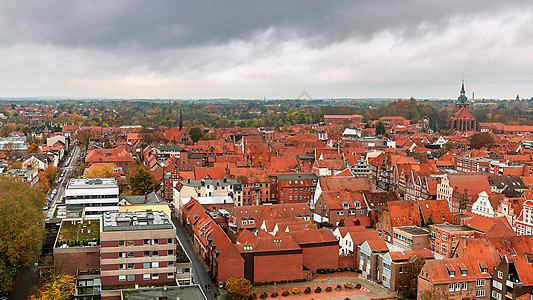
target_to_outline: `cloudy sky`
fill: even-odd
[[[18,1],[0,0],[0,97],[86,97],[190,99],[207,98],[297,98],[304,90],[314,98],[406,97],[427,98],[456,98],[464,77],[468,96],[475,92],[476,98],[533,97],[533,1],[428,0],[368,1],[263,0],[123,1],[119,0],[63,1]]]

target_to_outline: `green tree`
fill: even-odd
[[[194,127],[190,129],[189,134],[189,135],[193,141],[195,143],[202,139],[203,135],[203,134],[200,128],[198,127]]]
[[[384,135],[386,132],[384,124],[382,121],[379,121],[376,125],[376,129],[375,133],[377,136],[382,135]]]
[[[138,165],[131,173],[129,180],[129,184],[131,188],[131,193],[134,195],[143,195],[151,192],[155,189],[156,183],[154,177],[146,167],[142,165]]]
[[[451,150],[452,149],[456,146],[454,142],[450,141],[448,142],[447,142],[443,144],[442,143],[442,148],[443,148],[447,151]]]
[[[249,294],[252,287],[250,281],[244,278],[240,277],[233,277],[229,279],[228,279],[226,283],[225,288],[227,290],[229,298],[233,300],[242,300],[247,299],[248,294]]]
[[[19,180],[15,178],[4,176],[0,176],[0,283],[0,290],[10,290],[17,272],[21,267],[28,266],[40,255],[43,234],[44,230],[43,221],[42,207],[45,203],[45,198],[43,193],[39,189]]]

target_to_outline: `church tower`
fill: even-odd
[[[460,94],[460,95],[458,98],[458,99],[455,104],[455,112],[459,111],[460,109],[464,107],[468,110],[469,106],[469,103],[465,94],[464,84],[464,80],[463,80],[461,89]]]
[[[449,122],[449,127],[455,131],[463,132],[468,131],[476,131],[478,128],[478,124],[476,121],[474,116],[470,113],[469,108],[469,103],[466,96],[464,86],[464,81],[463,79],[460,95],[455,103],[455,112],[452,116]]]

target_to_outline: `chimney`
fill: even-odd
[[[147,194],[145,191],[145,197],[144,202],[146,205],[147,201]]]

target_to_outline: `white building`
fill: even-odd
[[[488,194],[484,191],[482,191],[482,192],[478,194],[478,198],[473,204],[472,209],[472,213],[480,215],[487,217],[495,217],[495,212],[490,202]]]
[[[71,179],[67,185],[65,192],[65,202],[67,206],[78,206],[84,208],[84,215],[101,215],[105,212],[110,211],[118,211],[119,195],[119,190],[117,182],[114,178],[92,178],[90,179]]]

